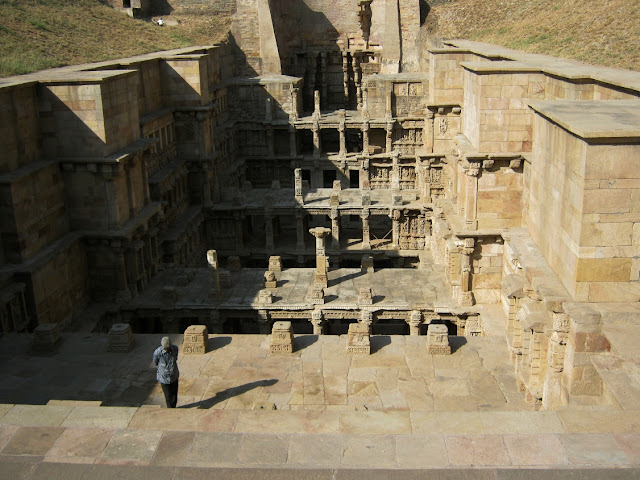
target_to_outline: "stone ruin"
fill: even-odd
[[[57,332],[90,315],[97,330],[125,322],[137,331],[179,333],[181,322],[197,322],[216,332],[230,332],[238,320],[245,332],[268,333],[273,321],[303,320],[308,331],[347,335],[347,324],[365,319],[370,333],[424,334],[426,324],[444,322],[459,335],[484,336],[483,308],[490,305],[500,318],[521,392],[537,408],[557,408],[570,402],[602,402],[607,392],[596,358],[612,349],[605,329],[611,310],[634,309],[640,298],[640,231],[638,213],[640,158],[640,73],[615,71],[463,40],[447,40],[438,48],[420,42],[420,2],[316,1],[311,19],[307,3],[247,0],[237,3],[229,42],[0,79],[0,136],[3,140],[0,187],[5,212],[0,218],[0,331],[34,333],[34,348],[48,348],[57,343]],[[278,275],[272,294],[262,293],[265,270]],[[358,290],[363,286],[376,292],[376,303],[370,306]],[[296,285],[296,301],[283,293]],[[417,291],[422,297],[407,301],[407,294]]]

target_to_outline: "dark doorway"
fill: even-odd
[[[333,188],[333,183],[336,179],[336,171],[334,170],[323,170],[323,188]]]
[[[357,170],[350,170],[349,173],[349,188],[359,188],[359,171]]]

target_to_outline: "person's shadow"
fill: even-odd
[[[264,387],[273,385],[279,381],[276,379],[270,379],[266,380],[262,380],[248,383],[239,386],[226,389],[216,393],[216,395],[207,399],[189,404],[183,405],[177,408],[189,408],[208,409],[221,402],[235,396],[240,395],[248,391],[258,387]]]

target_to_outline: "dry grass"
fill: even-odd
[[[133,19],[94,0],[0,0],[0,76],[21,74],[52,67],[121,58],[155,51],[194,45],[215,43],[225,35],[226,29],[218,24],[217,19],[206,16],[193,16],[183,23],[174,27],[159,27],[148,21]]]
[[[539,53],[575,59],[590,63],[635,70],[640,70],[640,0],[602,0],[595,2],[591,0],[454,0],[448,3],[433,4],[425,26],[429,34],[447,38],[463,38],[496,44],[533,53]]]

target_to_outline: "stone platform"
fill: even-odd
[[[568,469],[577,469],[571,478],[638,478],[640,465],[640,409],[611,405],[566,407],[557,411],[531,411],[517,391],[504,341],[487,311],[487,337],[452,337],[452,355],[438,356],[427,355],[426,337],[372,336],[372,355],[354,358],[346,354],[346,336],[296,335],[293,355],[270,355],[268,335],[212,335],[205,355],[180,356],[181,377],[178,409],[170,410],[158,406],[163,403],[150,357],[162,335],[136,335],[136,345],[130,353],[106,353],[108,334],[63,334],[56,351],[45,353],[30,352],[28,335],[7,335],[0,339],[0,359],[4,367],[0,411],[0,478],[22,479],[147,478],[257,478],[278,479],[301,478],[291,469],[305,469],[305,478],[329,479],[384,478],[514,478],[516,467],[518,478],[553,478]],[[171,338],[180,347],[180,334]]]

